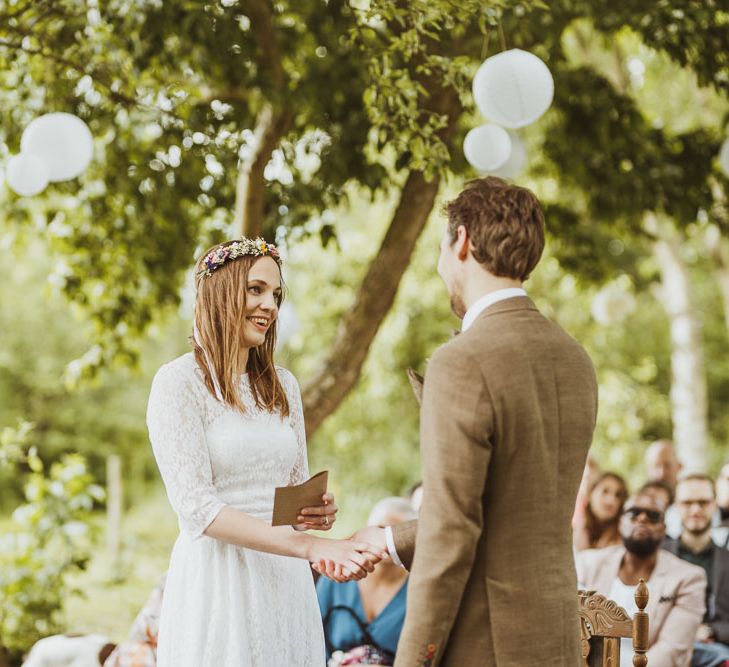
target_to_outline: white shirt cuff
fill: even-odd
[[[385,530],[386,543],[388,552],[393,562],[397,565],[405,569],[405,567],[399,557],[396,550],[391,526],[387,526],[383,529]]]

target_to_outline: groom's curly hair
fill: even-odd
[[[444,206],[444,211],[448,217],[448,229],[452,244],[456,240],[458,226],[465,226],[472,246],[471,250],[475,259],[494,275],[522,280],[526,280],[539,261],[545,245],[544,232],[544,218],[541,206],[536,196],[529,189],[511,184],[501,178],[490,176],[468,182],[458,197]]]

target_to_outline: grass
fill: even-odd
[[[70,580],[72,586],[82,592],[68,597],[64,608],[67,630],[74,632],[95,632],[107,635],[116,643],[126,636],[135,617],[146,601],[156,582],[167,568],[170,552],[178,532],[177,521],[162,490],[144,500],[125,515],[123,522],[121,555],[118,559],[111,558],[102,541],[86,570]]]
[[[123,522],[123,545],[120,558],[115,563],[101,541],[86,571],[75,576],[69,582],[82,593],[71,595],[66,601],[64,608],[67,632],[102,633],[116,643],[126,636],[133,621],[159,578],[167,568],[170,553],[178,532],[177,520],[170,507],[164,491],[161,489],[141,501],[125,515]],[[326,536],[343,538],[364,524],[372,501],[366,494],[343,492],[335,488],[340,511],[336,525]]]

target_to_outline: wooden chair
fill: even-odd
[[[634,652],[633,663],[634,667],[645,667],[648,661],[645,654],[648,647],[649,619],[645,610],[649,595],[645,582],[641,579],[635,591],[635,599],[638,610],[632,620],[625,610],[613,601],[593,591],[578,591],[581,632],[581,653],[584,667],[620,667],[620,638],[632,638]]]

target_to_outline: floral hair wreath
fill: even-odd
[[[268,243],[263,239],[259,237],[254,240],[246,238],[229,242],[224,245],[218,246],[209,252],[203,259],[203,268],[198,272],[198,276],[209,277],[219,268],[229,261],[245,256],[270,256],[281,266],[281,259],[278,249],[275,245]]]

